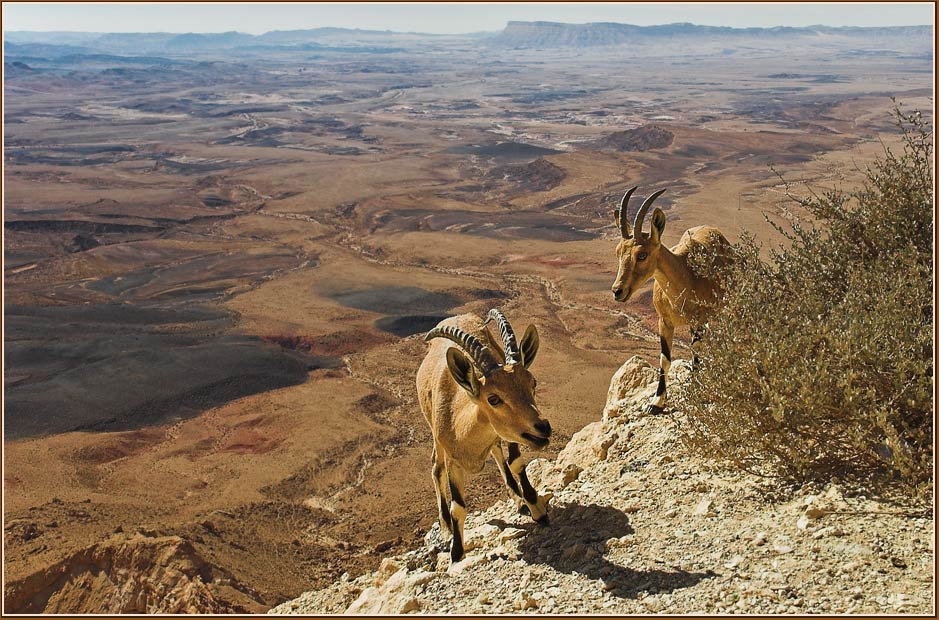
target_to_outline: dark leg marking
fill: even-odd
[[[535,504],[538,500],[538,495],[531,485],[524,469],[519,472],[519,478],[525,499],[528,503]]]
[[[454,526],[452,543],[450,552],[451,562],[458,562],[463,559],[465,553],[463,547],[462,537],[457,527]]]
[[[671,342],[674,330],[672,326],[669,325],[660,317],[658,326],[659,330],[661,351],[660,360],[659,378],[654,401],[646,407],[645,413],[655,415],[663,413],[666,399],[666,375],[671,363]]]
[[[660,396],[665,393],[666,388],[665,371],[664,367],[660,366],[659,375],[659,380],[656,392],[656,396]],[[664,336],[660,336],[661,355],[669,362],[671,361],[671,353],[669,344]]]
[[[518,476],[522,491],[523,496],[526,502],[530,504],[536,504],[539,498],[537,492],[532,486],[523,467],[519,471]],[[508,461],[510,466],[522,457],[519,445],[511,442],[508,446]]]
[[[451,499],[465,509],[466,504],[458,488],[450,481],[449,486],[451,495]]]
[[[452,523],[452,521],[449,509],[448,503],[445,497],[441,496],[440,499],[440,511],[441,517],[445,523]]]
[[[661,353],[671,362],[671,353],[669,345],[665,338],[662,336],[660,336],[660,341]]]
[[[444,491],[444,477],[445,473],[443,464],[437,460],[437,452],[435,447],[432,456],[433,461],[432,474],[434,481],[436,494],[438,498],[439,506],[439,517],[441,528],[451,532],[452,524],[449,506],[449,502]]]
[[[458,518],[451,514],[452,532],[452,540],[450,552],[451,562],[457,562],[463,559],[465,554],[463,546],[462,528]],[[462,508],[465,515],[465,502],[458,488],[450,481],[449,486],[452,501]]]
[[[503,468],[505,480],[509,488],[516,496],[521,497],[522,493],[520,490],[509,465],[507,461],[503,463]]]

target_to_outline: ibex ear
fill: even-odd
[[[657,207],[653,213],[652,219],[651,240],[655,243],[659,243],[660,237],[664,230],[666,222],[666,216],[663,210]]]
[[[528,368],[534,360],[539,348],[539,336],[535,325],[529,325],[525,332],[520,345],[520,350],[524,367]]]
[[[448,368],[455,381],[468,392],[475,397],[479,396],[480,388],[479,381],[476,376],[474,366],[468,357],[455,347],[452,347],[447,350],[446,357]]]

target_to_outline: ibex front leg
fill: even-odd
[[[655,397],[653,401],[646,409],[646,413],[653,414],[660,414],[664,412],[667,397],[666,392],[666,377],[670,368],[671,360],[671,352],[674,330],[674,326],[660,318],[658,324],[658,328],[660,336],[660,347],[661,345],[659,379]]]
[[[542,525],[548,524],[547,503],[542,496],[541,498],[532,486],[525,471],[525,463],[522,457],[519,445],[515,443],[508,443],[509,458],[507,462],[502,452],[501,441],[492,447],[490,451],[499,468],[505,483],[517,505],[521,514],[527,514]]]
[[[547,502],[544,497],[539,496],[530,483],[525,470],[527,464],[522,457],[519,444],[515,443],[508,443],[508,463],[513,473],[518,476],[524,499],[531,513],[532,518],[541,525],[547,525],[549,521],[547,513]]]
[[[442,532],[451,530],[451,521],[448,497],[448,479],[445,464],[445,459],[442,449],[438,449],[435,443],[433,450],[433,456],[432,475],[438,503],[438,517]]]
[[[452,563],[459,562],[465,555],[463,539],[464,523],[466,515],[466,504],[464,499],[465,475],[463,469],[456,463],[448,458],[447,467],[447,474],[449,483],[450,499],[450,512],[452,539],[450,554]]]

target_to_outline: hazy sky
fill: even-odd
[[[402,3],[280,4],[168,3],[137,4],[129,3],[29,3],[3,2],[3,27],[5,31],[20,30],[110,32],[220,32],[234,30],[256,34],[272,30],[306,29],[326,26],[435,33],[458,33],[501,30],[508,20],[537,20],[576,23],[607,21],[646,25],[676,22],[743,27],[801,26],[818,24],[838,26],[932,25],[935,9],[931,2],[889,3],[706,3]]]

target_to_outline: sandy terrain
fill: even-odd
[[[495,52],[461,43],[432,55],[415,48],[379,56],[337,53],[329,62],[311,62],[301,56],[155,68],[105,76],[89,64],[14,75],[7,80],[4,229],[6,347],[4,465],[6,611],[94,612],[106,595],[87,599],[69,593],[90,574],[82,551],[110,539],[107,553],[158,539],[190,563],[223,573],[187,609],[261,611],[312,588],[377,567],[383,553],[410,548],[433,520],[429,433],[417,409],[412,377],[425,350],[420,334],[447,315],[499,306],[519,328],[535,322],[543,344],[535,366],[541,405],[556,431],[548,456],[600,414],[611,374],[629,355],[658,356],[649,286],[627,306],[615,304],[608,289],[614,276],[612,209],[624,189],[640,183],[640,195],[668,186],[660,201],[669,218],[664,241],[674,243],[688,226],[716,223],[733,239],[745,229],[771,239],[764,215],[778,219],[784,192],[774,171],[815,188],[851,187],[890,135],[890,95],[930,110],[927,61],[841,56],[821,62],[806,51],[783,57],[758,54],[650,57],[644,53]],[[489,469],[473,482],[472,502],[482,509],[504,495],[496,470]],[[772,76],[797,66],[800,74],[839,74],[837,81]]]

